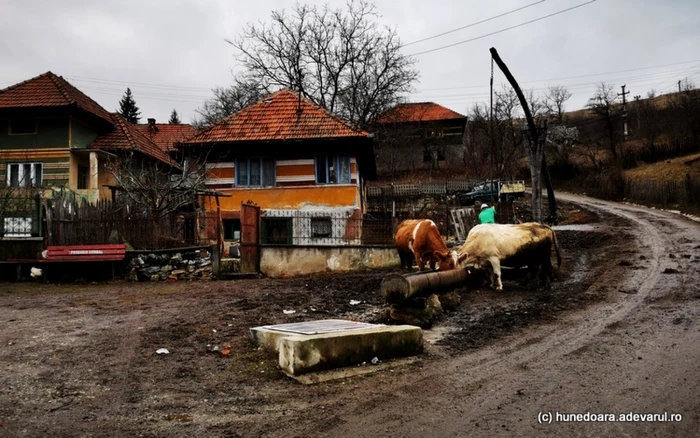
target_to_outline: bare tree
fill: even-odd
[[[484,104],[475,104],[469,112],[469,139],[466,150],[465,159],[465,165],[470,166],[472,175],[485,178],[510,177],[515,173],[518,159],[522,157],[522,147],[523,137],[520,128],[520,104],[517,94],[509,86],[495,92],[493,119],[491,118],[489,108]]]
[[[556,117],[556,120],[561,124],[563,121],[563,115],[565,111],[565,103],[572,95],[565,86],[556,85],[549,88],[545,95],[543,103],[549,115]]]
[[[372,119],[399,102],[401,95],[409,93],[418,76],[413,59],[401,53],[401,44],[394,29],[380,27],[375,20],[378,16],[374,5],[369,0],[349,0],[345,7],[336,9],[296,4],[289,15],[284,10],[272,11],[270,23],[250,24],[236,40],[227,41],[240,51],[239,58],[251,79],[265,88],[286,87],[297,90],[323,107],[362,127],[366,126]]]
[[[595,93],[589,100],[586,106],[604,123],[605,129],[605,139],[603,142],[599,137],[592,139],[601,146],[606,148],[611,154],[613,159],[617,160],[619,157],[619,129],[617,129],[616,122],[621,112],[621,108],[617,103],[617,94],[613,86],[601,82],[598,86]]]
[[[195,205],[198,198],[205,190],[207,175],[205,166],[192,166],[185,170],[174,162],[170,164],[143,159],[130,155],[125,157],[112,156],[106,163],[105,167],[115,180],[118,192],[116,197],[117,202],[121,202],[140,209],[156,217],[163,217],[185,207]]]
[[[202,107],[196,110],[197,116],[192,124],[197,128],[209,126],[222,120],[234,113],[251,104],[267,94],[268,90],[254,81],[243,78],[236,78],[233,85],[227,88],[218,87],[213,89],[214,97],[206,101]]]
[[[535,94],[534,90],[525,90],[525,96],[533,118],[538,119],[546,115],[549,111],[546,104],[545,100]],[[513,92],[516,98],[517,100],[517,95]]]

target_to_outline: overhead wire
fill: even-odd
[[[546,0],[540,0],[535,2],[491,17],[463,26],[447,31],[428,37],[420,39],[401,45],[400,47],[404,47],[433,39],[453,33],[462,30],[482,24],[493,20],[531,7],[544,2]]]
[[[593,3],[597,0],[590,0],[588,1],[538,18],[537,18],[492,32],[468,39],[439,47],[410,54],[409,56],[417,56],[453,47],[481,39],[510,30],[530,24],[570,11]]]

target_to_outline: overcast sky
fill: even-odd
[[[61,75],[110,111],[115,111],[127,85],[132,89],[144,123],[150,116],[164,123],[175,108],[187,123],[211,93],[211,87],[230,85],[235,51],[225,40],[235,38],[247,22],[267,20],[272,9],[290,8],[291,2],[282,0],[166,0],[108,0],[94,1],[66,0],[0,0],[0,89],[48,71]],[[470,42],[415,56],[421,79],[409,101],[433,101],[464,114],[475,101],[487,101],[490,64],[489,47],[495,47],[523,88],[531,88],[540,93],[550,85],[566,85],[573,95],[566,108],[571,110],[583,107],[601,79],[618,87],[625,83],[632,96],[643,95],[652,88],[660,92],[674,91],[677,80],[690,77],[700,86],[700,0],[597,0],[591,4],[527,25]],[[537,2],[533,0],[375,0],[381,22],[395,27],[404,44],[422,39]],[[521,11],[437,38],[403,48],[409,55],[488,34],[582,4],[589,0],[546,0]],[[345,0],[306,0],[308,4],[344,5]],[[505,81],[496,71],[496,85]]]

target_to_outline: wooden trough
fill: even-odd
[[[387,275],[382,281],[381,288],[382,293],[387,303],[392,304],[399,304],[416,295],[429,293],[455,287],[465,282],[471,273],[469,267],[465,267],[447,271],[437,271],[421,272],[406,274],[401,274],[395,273]]]

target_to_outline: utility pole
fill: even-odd
[[[623,114],[622,113],[623,123],[623,129],[624,139],[627,140],[628,136],[627,118],[626,103],[626,95],[631,93],[629,91],[625,91],[626,85],[622,85],[621,87],[622,89],[622,93],[618,93],[618,96],[622,96]]]
[[[681,80],[678,80],[678,91],[680,94],[681,90]]]

